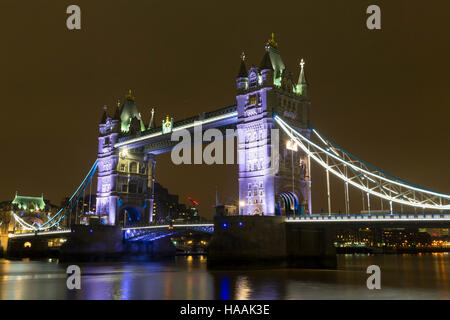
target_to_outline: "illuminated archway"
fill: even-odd
[[[285,216],[294,215],[299,213],[299,203],[297,195],[292,192],[283,192],[278,195],[277,199],[276,208],[276,215],[281,216]]]

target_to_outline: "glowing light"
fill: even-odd
[[[228,228],[228,224],[225,222],[223,222],[222,225],[223,229],[227,229]]]
[[[292,140],[288,140],[286,143],[286,149],[291,150],[296,152],[297,150],[298,152],[298,147],[296,143]]]
[[[126,157],[128,154],[128,150],[127,148],[123,148],[120,150],[120,154],[122,157]]]
[[[31,248],[31,243],[29,242],[25,242],[24,245],[25,248]]]
[[[245,201],[241,200],[239,203],[239,204],[241,207],[245,207],[246,203]]]

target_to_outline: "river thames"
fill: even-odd
[[[0,259],[0,300],[40,299],[182,299],[194,300],[201,299],[387,299],[450,299],[450,254],[446,253],[428,254],[378,255],[338,255],[338,268],[334,270],[304,269],[273,269],[211,270],[207,269],[206,256],[179,256],[170,261],[140,262],[88,263],[79,264],[82,273],[81,290],[68,290],[66,286],[66,272],[67,264],[58,264],[56,260],[34,261],[26,260],[16,261]],[[366,286],[366,267],[374,264],[381,267],[381,290],[368,290]]]

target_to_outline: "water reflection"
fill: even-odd
[[[155,262],[117,263],[99,263],[79,264],[82,271],[82,290],[68,290],[66,286],[67,276],[65,272],[67,265],[59,264],[55,260],[47,261],[16,261],[0,260],[0,299],[166,299],[236,299],[240,300],[253,299],[450,299],[449,291],[450,254],[446,253],[437,254],[403,255],[342,255],[338,257],[338,270],[281,269],[263,270],[207,270],[206,257],[178,257],[174,260]],[[366,285],[366,267],[372,264],[380,265],[382,275],[382,290],[367,290]]]

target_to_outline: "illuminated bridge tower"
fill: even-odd
[[[105,223],[112,225],[124,225],[124,218],[127,224],[145,223],[152,220],[153,190],[155,159],[153,155],[145,153],[143,148],[136,148],[131,150],[114,148],[114,144],[118,142],[121,137],[129,135],[140,135],[146,128],[137,109],[135,100],[130,91],[122,105],[117,105],[114,117],[110,118],[105,111],[99,126],[98,169],[97,198],[96,210],[98,215],[103,218]]]
[[[241,215],[284,215],[307,214],[311,212],[309,165],[309,158],[289,140],[287,136],[277,129],[273,117],[276,113],[309,138],[309,102],[307,94],[307,83],[302,59],[299,78],[297,82],[293,80],[292,75],[284,65],[272,33],[272,39],[265,45],[265,53],[261,62],[259,68],[252,66],[247,70],[243,54],[237,81],[238,129],[239,133],[238,142],[239,170],[239,210]]]

